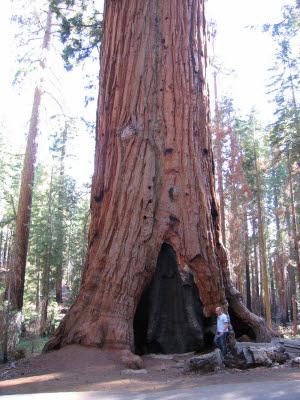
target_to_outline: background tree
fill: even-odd
[[[21,310],[23,305],[23,299],[25,275],[27,253],[29,234],[30,211],[32,200],[32,190],[34,182],[34,172],[36,159],[38,127],[40,108],[43,90],[44,72],[46,67],[47,55],[50,47],[52,20],[52,13],[49,7],[47,14],[42,47],[42,55],[39,63],[41,72],[39,82],[35,89],[29,131],[26,148],[22,174],[18,204],[17,218],[14,239],[11,267],[7,284],[10,288],[11,298],[11,305],[12,309],[17,309]]]
[[[272,70],[272,80],[269,86],[269,93],[271,98],[276,105],[276,121],[272,124],[271,131],[271,141],[272,145],[277,152],[277,156],[285,158],[288,172],[289,190],[292,220],[292,226],[294,245],[294,254],[298,275],[298,284],[300,281],[300,266],[297,222],[295,206],[295,201],[294,176],[296,171],[299,180],[299,158],[300,140],[299,107],[297,99],[297,93],[299,93],[299,51],[297,41],[297,37],[300,25],[299,0],[295,0],[295,4],[283,7],[282,20],[277,24],[264,26],[264,31],[270,31],[277,47],[275,64]],[[297,190],[296,195],[299,202],[299,190]]]
[[[102,13],[99,12],[95,6],[95,0],[50,0],[50,5],[52,12],[54,12],[59,23],[60,27],[59,31],[60,39],[63,45],[62,56],[67,70],[72,69],[74,64],[80,63],[82,61],[88,59],[89,61],[93,58],[98,60],[102,28]],[[93,54],[95,49],[97,49],[97,56]]]

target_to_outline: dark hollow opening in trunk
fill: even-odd
[[[230,318],[230,322],[234,331],[236,339],[240,339],[243,335],[248,335],[249,339],[254,341],[256,340],[256,336],[254,331],[252,327],[245,323],[240,319],[236,315],[231,307],[230,308],[229,306],[228,311]]]
[[[170,354],[173,353],[184,353],[194,351],[200,352],[212,348],[216,318],[206,318],[203,313],[203,305],[200,299],[198,289],[196,285],[192,274],[181,270],[181,277],[179,272],[176,253],[170,244],[163,243],[158,257],[157,264],[151,283],[144,290],[137,308],[134,321],[135,352],[139,355],[154,353]]]

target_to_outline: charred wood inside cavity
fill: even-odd
[[[230,307],[229,306],[228,311],[230,319],[230,322],[234,331],[236,339],[238,339],[244,335],[247,335],[250,339],[254,341],[256,340],[256,336],[254,331],[251,326],[242,321],[234,312],[232,308]]]
[[[134,320],[135,352],[140,355],[144,354],[155,353],[169,354],[172,353],[183,353],[193,351],[203,351],[212,347],[215,318],[205,318],[203,311],[203,305],[199,297],[199,293],[192,274],[182,271],[182,277],[179,273],[176,254],[171,245],[163,243],[158,257],[156,269],[151,282],[148,287],[144,290],[137,308]]]
[[[218,217],[218,213],[214,199],[212,199],[211,208],[211,213],[212,217],[214,220]]]

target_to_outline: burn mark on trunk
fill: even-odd
[[[176,229],[177,226],[180,221],[176,216],[170,215],[170,217],[169,215],[170,221],[169,225],[172,230],[178,235],[179,235]]]
[[[173,148],[169,148],[165,149],[164,154],[166,154],[164,155],[169,154],[173,152]]]
[[[180,218],[179,220],[176,216],[173,215],[170,215],[169,217],[171,221],[176,222],[180,222]]]
[[[199,253],[197,254],[191,259],[188,261],[192,262],[197,259],[201,257],[201,254]]]
[[[104,192],[103,188],[100,192],[99,196],[95,196],[94,199],[96,203],[98,203],[102,201],[104,196]]]
[[[146,209],[148,205],[152,203],[152,199],[149,199],[146,205]]]
[[[211,208],[211,214],[214,221],[218,216],[219,215],[216,207],[216,204],[214,199],[212,199]]]
[[[172,186],[169,190],[169,196],[171,201],[175,201],[174,193],[174,189]]]

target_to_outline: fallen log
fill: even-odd
[[[201,372],[213,372],[219,369],[222,369],[223,367],[221,351],[217,349],[211,353],[195,356],[183,362],[178,364],[177,367],[183,370],[183,372],[188,372],[197,371],[201,370]]]
[[[300,341],[298,340],[281,339],[280,338],[279,343],[285,347],[287,352],[289,353],[291,357],[295,357],[300,356]]]
[[[285,348],[282,344],[278,343],[265,344],[251,343],[237,343],[235,347],[226,355],[223,361],[224,365],[229,368],[235,368],[244,370],[249,368],[253,368],[262,366],[266,366],[270,367],[274,363],[283,363],[287,361],[290,357]]]

